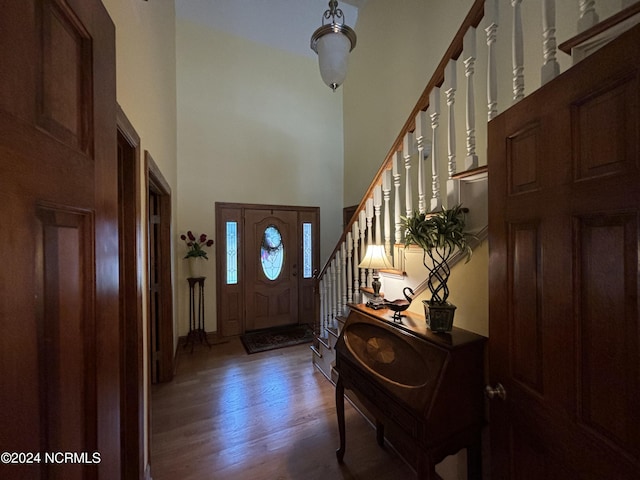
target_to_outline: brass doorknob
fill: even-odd
[[[505,389],[501,383],[497,383],[494,389],[489,384],[485,388],[485,394],[490,400],[497,396],[499,399],[506,400],[507,393]]]

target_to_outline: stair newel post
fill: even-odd
[[[403,142],[403,152],[405,171],[405,212],[407,217],[411,216],[414,210],[412,192],[412,184],[410,172],[411,166],[411,157],[414,152],[414,147],[413,136],[411,132],[407,132],[404,137]]]
[[[346,267],[347,301],[347,303],[353,303],[353,281],[352,258],[354,248],[352,236],[352,232],[348,231],[346,234],[346,256],[347,260]]]
[[[543,85],[559,75],[560,71],[559,65],[556,59],[556,0],[542,0],[542,19],[543,41],[543,53],[544,63],[541,70],[541,84]]]
[[[446,101],[448,109],[448,121],[447,138],[448,154],[447,201],[447,206],[451,206],[457,204],[459,200],[458,189],[458,182],[452,178],[456,173],[456,140],[455,131],[456,127],[455,120],[455,94],[457,87],[457,64],[455,60],[450,59],[445,70],[445,89]]]
[[[373,225],[374,207],[372,198],[368,198],[366,202],[366,209],[365,207],[366,215],[367,239],[367,245],[374,245],[373,230]],[[367,288],[371,288],[373,279],[372,278],[372,270],[368,268],[367,272],[366,283]],[[366,249],[362,256],[366,255]]]
[[[360,258],[358,262],[359,263],[363,260],[366,253],[366,244],[365,237],[367,222],[365,209],[359,212],[359,224],[360,246]],[[367,287],[366,278],[366,272],[364,268],[360,268],[360,288]]]
[[[431,120],[432,137],[431,152],[431,160],[432,180],[431,184],[432,190],[432,195],[430,203],[430,211],[435,211],[440,209],[442,205],[440,195],[440,190],[437,159],[438,159],[438,134],[440,110],[440,88],[435,86],[429,95],[429,103],[428,114]]]
[[[485,27],[487,48],[487,97],[488,121],[490,121],[498,114],[497,97],[497,74],[496,51],[496,46],[498,23],[498,0],[486,0],[484,5],[485,19],[487,23],[486,29]]]
[[[391,181],[391,170],[388,169],[383,171],[382,180],[382,187],[384,206],[384,238],[385,250],[388,257],[392,259],[391,248],[391,232],[390,211],[389,202],[390,204]]]
[[[465,34],[463,40],[463,52],[467,90],[466,93],[466,147],[465,170],[469,170],[478,166],[478,158],[476,154],[475,103],[474,79],[476,56],[476,28],[470,27]]]
[[[402,222],[401,218],[400,195],[400,179],[401,175],[400,170],[401,154],[397,151],[393,154],[392,161],[392,172],[394,183],[395,192],[394,197],[394,214],[395,236],[395,244],[400,244],[402,240],[401,235],[401,226]],[[394,254],[394,260],[396,257]]]
[[[352,225],[353,256],[353,287],[354,291],[353,294],[353,298],[354,302],[358,302],[360,299],[360,287],[358,267],[360,257],[358,252],[359,224],[357,219]]]
[[[425,177],[424,170],[424,157],[425,141],[428,136],[428,122],[427,115],[425,111],[420,110],[415,117],[415,128],[414,132],[418,155],[418,209],[420,213],[425,213],[426,211]]]
[[[511,4],[513,9],[512,53],[513,81],[513,103],[520,101],[524,96],[524,62],[523,58],[524,54],[523,43],[523,31],[521,13],[521,6],[522,0],[511,0]]]
[[[579,7],[578,32],[580,33],[586,30],[595,25],[599,22],[599,17],[595,9],[595,0],[578,0]]]
[[[348,299],[347,288],[347,265],[346,240],[342,242],[340,254],[341,262],[341,275],[340,279],[342,298],[341,303],[341,307],[339,311],[339,315],[343,315],[346,308]]]

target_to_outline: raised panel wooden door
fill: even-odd
[[[0,277],[0,452],[41,452],[40,462],[17,464],[0,463],[0,479],[67,479],[120,478],[119,382],[118,245],[115,71],[114,27],[100,0],[26,0],[1,3],[0,26]],[[82,463],[46,463],[44,452],[88,452]]]
[[[504,385],[507,399],[494,398],[490,403],[492,479],[532,479],[628,480],[640,478],[640,325],[638,313],[640,205],[640,120],[639,116],[640,74],[638,67],[640,28],[635,28],[493,120],[489,125],[490,333],[490,382]]]
[[[300,247],[297,235],[297,224],[298,212],[294,210],[259,210],[247,209],[244,220],[246,241],[244,245],[244,253],[246,288],[245,299],[246,303],[245,330],[253,330],[298,323],[298,259]]]

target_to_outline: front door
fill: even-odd
[[[0,464],[0,479],[120,479],[120,362],[118,219],[118,171],[116,145],[115,53],[115,28],[100,0],[25,0],[2,2],[0,22],[0,452],[23,452]],[[76,456],[71,461],[65,452]]]
[[[319,208],[315,207],[223,203],[216,202],[216,284],[218,333],[225,337],[241,334],[246,331],[296,323],[312,323],[315,316],[315,273],[319,265]]]
[[[298,252],[300,247],[297,238],[297,212],[290,210],[277,210],[247,209],[245,213],[245,230],[247,238],[244,255],[245,260],[246,296],[246,330],[253,330],[298,323]]]
[[[640,71],[637,60],[640,53],[640,27],[636,27],[496,118],[489,124],[490,358],[490,382],[495,392],[499,382],[505,389],[490,402],[491,455],[492,479],[519,479],[628,480],[640,478],[640,323],[638,319],[640,203]]]

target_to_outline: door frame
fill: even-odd
[[[302,222],[311,222],[315,227],[312,233],[313,254],[312,263],[312,272],[319,268],[320,256],[320,207],[281,205],[252,204],[215,202],[216,231],[216,319],[218,336],[223,337],[243,334],[246,329],[245,308],[244,267],[244,244],[245,232],[244,217],[245,210],[265,210],[298,211],[297,223],[298,231]],[[227,285],[224,280],[226,272],[226,221],[237,221],[237,232],[238,244],[237,253],[238,275],[238,283],[233,285]],[[316,309],[316,297],[314,293],[315,283],[315,275],[305,279],[303,275],[298,274],[298,318],[308,315],[313,316]],[[224,317],[230,317],[233,321],[225,322]],[[232,301],[224,300],[231,297]],[[298,248],[299,255],[302,248]],[[297,263],[302,265],[301,260]],[[302,267],[297,270],[302,271]]]
[[[166,382],[172,380],[174,373],[174,352],[173,307],[172,266],[171,243],[171,189],[149,152],[145,150],[144,161],[144,169],[146,173],[145,183],[147,194],[152,192],[160,197],[160,209],[161,213],[159,237],[160,247],[159,264],[160,288],[159,299],[160,323],[157,333],[159,340],[161,354],[158,359],[158,382]],[[148,310],[149,355],[151,355],[151,309],[152,295],[148,295]],[[148,282],[152,281],[149,270],[151,266],[147,264]],[[150,246],[150,232],[147,231],[148,247]],[[149,218],[147,218],[147,230],[150,225]],[[146,258],[149,259],[149,250]]]
[[[140,138],[119,104],[117,110],[118,162],[119,175],[118,180],[120,276],[121,382],[121,442],[122,476],[128,479],[143,478],[145,470],[145,430],[145,421],[146,415],[144,402],[145,380],[143,352],[144,348],[143,325],[143,278],[138,272],[143,271],[145,264],[142,254],[143,235],[141,222],[142,216],[142,200],[140,146]]]

